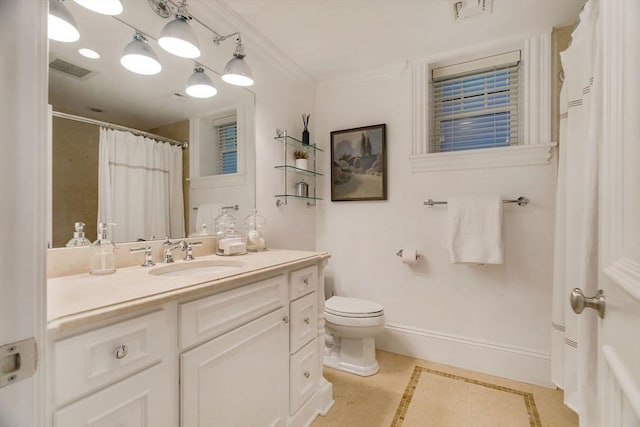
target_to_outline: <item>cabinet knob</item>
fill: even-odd
[[[305,317],[304,319],[304,323],[308,325],[309,325],[310,321],[310,318],[309,317]]]
[[[308,286],[309,284],[309,278],[307,277],[303,279],[304,284]]]
[[[285,324],[289,323],[289,316],[284,316],[283,319],[282,319]]]
[[[309,371],[305,371],[304,374],[305,378],[309,378],[310,377],[310,373]]]
[[[128,349],[126,345],[119,345],[114,351],[115,357],[118,359],[122,359],[126,357],[128,353]]]

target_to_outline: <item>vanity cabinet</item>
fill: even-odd
[[[332,404],[331,385],[322,378],[321,348],[324,342],[323,297],[320,265],[307,263],[304,267],[272,269],[274,276],[259,280],[249,278],[223,290],[214,288],[209,292],[193,292],[159,304],[146,306],[143,314],[131,313],[59,333],[51,339],[49,363],[51,367],[51,425],[55,427],[95,426],[152,427],[207,427],[218,426],[263,427],[269,426],[296,427],[308,425],[318,413],[325,413]]]

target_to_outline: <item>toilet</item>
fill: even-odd
[[[384,329],[385,319],[382,305],[367,300],[338,296],[333,296],[325,301],[326,340],[324,362],[325,366],[362,376],[371,376],[378,372],[379,368],[375,354],[375,344],[374,337]]]

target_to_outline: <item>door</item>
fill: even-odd
[[[288,390],[288,322],[285,318],[286,311],[281,308],[275,311],[186,352],[180,356],[181,382],[181,426],[186,427],[237,426],[248,427],[268,427],[284,426],[287,420]]]
[[[640,425],[640,83],[638,76],[640,65],[640,3],[636,0],[601,1],[601,10],[603,45],[603,91],[604,103],[603,140],[600,173],[600,240],[599,245],[600,261],[599,284],[606,298],[605,317],[599,321],[598,352],[598,393],[600,420],[595,425],[611,427]]]
[[[47,101],[47,21],[48,1],[33,1],[0,0],[0,26],[2,33],[0,40],[0,147],[0,200],[2,204],[0,211],[0,360],[0,425],[4,427],[44,426],[44,377],[42,365],[36,366],[35,375],[27,371],[34,363],[36,352],[39,360],[43,360],[46,315],[45,300],[45,268],[46,246],[45,237]],[[17,341],[23,345],[14,346]]]

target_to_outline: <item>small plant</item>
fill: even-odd
[[[295,150],[294,153],[294,158],[297,159],[308,159],[309,155],[310,154],[306,151],[302,150]]]

